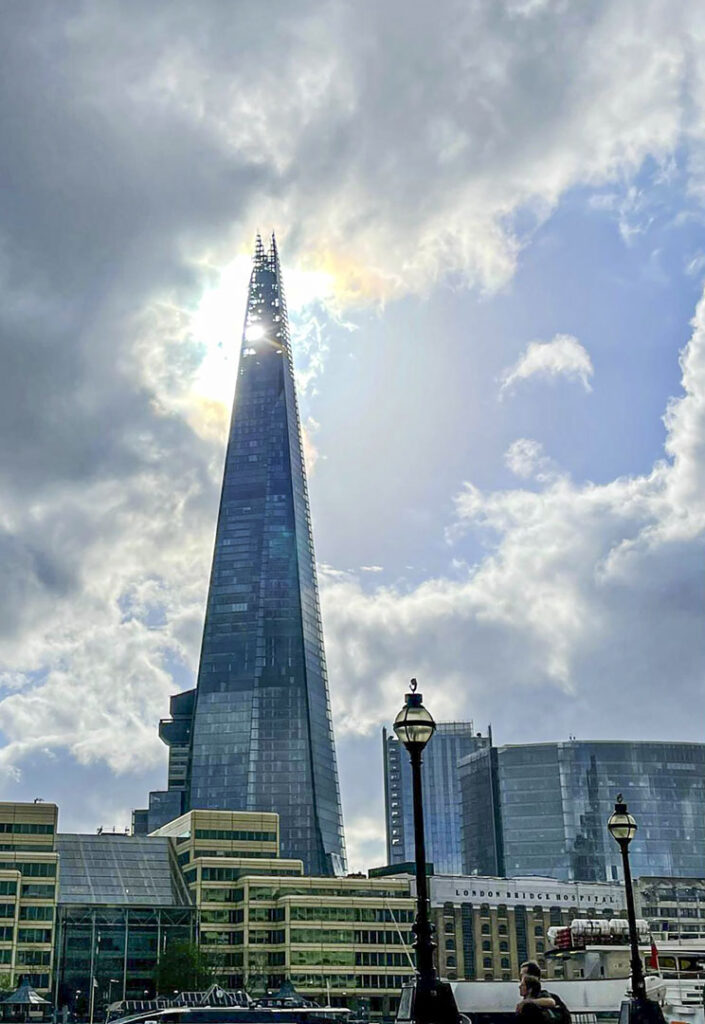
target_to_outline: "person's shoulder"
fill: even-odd
[[[533,1001],[529,999],[520,1003],[517,1011],[521,1014],[522,1020],[536,1022],[545,1022],[547,1018],[542,1008]]]

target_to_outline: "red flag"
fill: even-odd
[[[649,959],[648,966],[655,971],[659,971],[658,951],[654,940],[652,936],[651,943],[651,949]]]

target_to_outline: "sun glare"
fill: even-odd
[[[250,323],[245,332],[246,339],[250,342],[254,342],[260,340],[264,335],[264,327],[258,323]]]
[[[217,284],[205,291],[191,320],[191,332],[193,340],[204,348],[204,355],[193,385],[194,398],[219,403],[228,408],[232,401],[240,350],[241,334],[245,316],[248,286],[252,263],[250,255],[242,254],[224,267]],[[328,272],[303,270],[293,267],[283,267],[284,286],[289,312],[295,316],[313,303],[330,301],[334,293],[334,276]],[[254,342],[262,338],[263,330],[260,325],[254,324],[247,329],[247,342]]]

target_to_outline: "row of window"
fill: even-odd
[[[209,867],[207,866],[202,868],[201,877],[204,881],[235,881],[244,876],[258,873],[263,874],[271,874],[273,869],[256,869],[251,867],[235,868],[231,868]],[[277,868],[275,873],[279,876],[296,876],[301,873],[296,870],[290,870]],[[191,869],[195,866],[191,864]]]
[[[7,870],[14,870],[19,871],[22,875],[32,877],[56,877],[56,862],[8,862],[0,861],[0,869]]]
[[[409,974],[390,974],[386,973],[369,975],[349,974],[315,974],[292,972],[291,981],[295,986],[320,988],[325,991],[327,988],[348,990],[353,989],[382,989],[391,991],[397,996],[403,984],[409,982]]]
[[[51,929],[31,928],[25,929],[21,928],[18,931],[18,935],[17,939],[18,943],[50,943],[52,939],[52,933]]]
[[[19,822],[0,822],[0,833],[31,834],[40,834],[45,835],[54,833],[54,825],[50,824]]]
[[[409,923],[413,922],[415,914],[413,910],[369,907],[301,906],[290,906],[290,921],[337,921],[346,922]]]
[[[54,908],[51,906],[42,906],[31,905],[20,907],[20,921],[52,921],[54,916]],[[0,906],[0,919],[14,918],[15,914],[16,904],[8,903],[2,903]]]
[[[409,932],[402,932],[395,930],[359,930],[348,929],[344,930],[320,928],[316,929],[290,928],[290,943],[313,944],[319,945],[338,944],[411,945],[414,936]]]

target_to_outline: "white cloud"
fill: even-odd
[[[578,721],[586,735],[619,736],[624,733],[699,738],[700,730],[691,712],[702,703],[705,686],[705,653],[702,642],[705,536],[705,298],[698,306],[692,338],[681,355],[684,395],[668,404],[666,455],[645,475],[624,476],[603,484],[575,483],[566,476],[549,472],[538,491],[515,489],[487,493],[468,483],[456,498],[457,527],[485,539],[490,549],[461,580],[438,578],[406,591],[384,586],[371,593],[351,578],[327,581],[322,596],[332,680],[345,680],[335,693],[339,729],[367,733],[392,718],[409,675],[417,676],[437,719],[473,716],[484,722],[501,707],[506,737],[551,738],[574,731]],[[510,448],[510,464],[531,477],[544,457],[537,443],[524,441]]]
[[[381,815],[375,816],[362,814],[346,819],[346,826],[345,830],[349,871],[366,871],[370,866],[386,864],[386,845],[384,819]]]
[[[199,642],[223,451],[225,365],[209,349],[237,338],[241,305],[218,293],[217,268],[229,268],[258,227],[276,226],[288,264],[315,277],[294,278],[302,385],[315,390],[328,343],[311,295],[362,304],[430,290],[446,274],[489,291],[509,282],[528,236],[519,237],[515,221],[541,223],[574,186],[626,188],[647,157],[664,166],[682,149],[694,197],[704,181],[705,75],[699,56],[705,16],[699,5],[641,0],[580,5],[567,16],[563,5],[537,0],[452,4],[274,2],[274,6],[158,1],[132,8],[107,0],[101,5],[2,5],[0,57],[13,87],[2,96],[3,149],[9,186],[0,193],[0,434],[7,440],[0,460],[2,589],[0,597],[1,726],[8,740],[0,758],[9,776],[40,750],[66,751],[83,763],[129,772],[164,757],[154,728],[171,690],[192,682]],[[487,708],[492,691],[516,693],[540,681],[581,695],[593,683],[598,639],[605,649],[605,678],[657,679],[679,664],[685,681],[703,677],[690,619],[699,540],[694,521],[703,462],[693,402],[669,409],[669,460],[650,474],[593,488],[546,476],[541,454],[515,448],[509,464],[544,484],[543,490],[488,493],[469,486],[457,500],[462,526],[485,527],[496,548],[474,564],[463,583],[440,579],[403,593],[384,587],[366,596],[349,573],[324,572],[330,658],[338,708],[359,710],[361,728],[380,720],[375,701],[391,713],[410,675],[439,679],[435,710],[451,716],[462,701]],[[702,396],[701,375],[694,340],[683,366],[689,393]],[[625,632],[634,632],[635,656],[621,663]],[[589,387],[589,363],[572,371]]]
[[[529,343],[516,362],[502,372],[500,394],[510,390],[519,382],[535,377],[542,379],[553,379],[560,377],[580,381],[587,392],[591,391],[590,379],[593,375],[594,371],[591,359],[587,351],[574,336],[565,334],[556,334],[553,339],[547,342],[534,341]]]
[[[545,455],[543,445],[534,439],[520,438],[511,444],[505,454],[505,463],[511,471],[521,478],[535,478],[540,481],[545,482],[557,473],[553,461]]]

